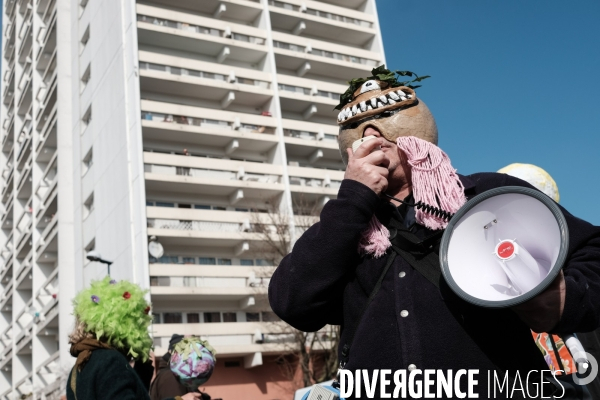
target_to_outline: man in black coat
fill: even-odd
[[[430,112],[410,87],[400,86],[398,80],[381,80],[381,66],[370,78],[353,81],[340,106],[340,149],[347,167],[337,198],[328,202],[321,212],[320,221],[307,230],[297,241],[291,253],[283,259],[270,281],[269,300],[275,313],[295,328],[305,331],[317,331],[327,324],[342,325],[339,357],[348,371],[365,370],[370,378],[376,370],[404,371],[427,370],[478,370],[472,392],[482,398],[542,398],[533,392],[542,381],[540,371],[549,369],[533,341],[529,330],[563,333],[590,331],[600,326],[600,229],[563,211],[567,221],[570,238],[568,257],[562,272],[544,292],[526,303],[507,309],[493,309],[477,307],[458,298],[441,279],[436,285],[413,267],[403,256],[391,257],[394,251],[387,247],[381,256],[381,247],[376,243],[379,222],[388,229],[391,244],[399,237],[411,236],[421,240],[432,236],[431,222],[412,207],[390,200],[388,196],[413,203],[426,193],[436,190],[432,205],[450,213],[456,212],[458,203],[491,189],[503,186],[531,186],[525,182],[504,174],[486,173],[455,177],[454,171],[438,174],[433,189],[419,179],[413,182],[413,174],[418,172],[418,155],[409,155],[394,144],[399,137],[413,136],[437,144],[437,130]],[[501,381],[506,374],[510,390],[497,390],[493,396],[494,373]],[[369,136],[375,137],[353,151],[350,147],[354,141]],[[457,395],[468,390],[466,378],[459,381]],[[438,251],[439,243],[431,242],[425,253]],[[427,162],[433,161],[432,153],[422,153],[421,158]],[[438,392],[436,398],[455,398],[445,392]],[[555,387],[544,384],[544,393],[555,392]],[[373,398],[380,398],[379,381]],[[448,193],[454,202],[446,200],[440,193]],[[386,390],[390,394],[394,387],[394,380]],[[365,247],[365,237],[373,240]],[[545,380],[553,378],[546,373]]]

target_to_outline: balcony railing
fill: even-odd
[[[179,115],[165,114],[153,112],[146,112],[142,111],[142,120],[160,122],[166,122],[180,124],[207,127],[228,130],[236,130],[254,133],[259,133],[274,134],[276,129],[269,127],[261,126],[227,121],[194,117]]]
[[[304,7],[280,1],[273,0],[269,0],[269,5],[287,10],[293,11],[304,12],[304,13],[322,18],[340,22],[347,23],[363,27],[369,28],[373,28],[373,23],[367,21],[349,17],[338,14],[317,10],[312,8]]]
[[[163,229],[188,231],[209,232],[219,231],[220,232],[243,232],[249,230],[250,226],[243,223],[220,222],[208,221],[187,221],[163,219],[148,219],[148,228]]]
[[[251,287],[268,287],[271,278],[241,277],[214,277],[192,276],[150,276],[150,286],[163,287],[188,287],[229,288],[236,287],[240,288]]]
[[[314,95],[331,99],[337,101],[340,99],[340,94],[327,91],[320,90],[316,90],[309,88],[296,86],[292,85],[282,84],[278,84],[279,91],[280,90],[307,95]]]
[[[280,183],[281,177],[277,175],[273,175],[254,173],[250,173],[243,171],[233,171],[199,168],[180,167],[161,165],[145,164],[144,168],[145,172],[170,175],[189,176],[199,178],[205,178],[221,180],[242,181],[247,181],[263,183]]]
[[[143,22],[166,27],[173,28],[184,31],[189,32],[213,36],[220,37],[230,37],[231,39],[243,42],[261,45],[265,45],[265,39],[263,38],[237,33],[233,33],[223,30],[195,25],[181,22],[175,21],[143,15],[137,15],[137,22]]]
[[[283,129],[284,136],[302,139],[311,140],[315,140],[320,141],[318,140],[337,141],[337,136],[335,135],[318,132],[312,132],[301,130]]]
[[[238,77],[234,77],[233,81],[231,81],[229,75],[196,70],[153,63],[145,62],[140,62],[139,65],[140,70],[160,71],[179,76],[184,75],[206,79],[214,80],[223,82],[236,83],[244,85],[254,86],[260,88],[269,89],[270,83],[268,82],[252,79]]]
[[[272,45],[276,48],[298,52],[303,53],[308,53],[312,55],[343,61],[355,63],[373,67],[377,66],[377,61],[345,54],[312,48],[296,44],[287,43],[282,41],[278,41],[274,40]]]

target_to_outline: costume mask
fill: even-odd
[[[411,168],[411,183],[416,209],[415,218],[418,223],[432,230],[444,229],[447,225],[448,220],[466,201],[463,187],[448,157],[437,145],[438,135],[436,123],[429,109],[417,96],[414,90],[420,86],[412,84],[421,81],[429,76],[420,77],[409,71],[390,71],[381,66],[372,70],[372,77],[351,80],[349,89],[341,96],[341,103],[335,108],[340,110],[338,121],[340,128],[338,141],[343,161],[347,164],[347,148],[352,148],[352,144],[362,137],[367,127],[371,126],[377,129],[386,140],[397,144],[398,150]],[[362,234],[358,247],[360,253],[381,257],[391,245],[389,238],[389,231],[373,216],[369,225]],[[416,77],[411,81],[399,82],[397,76]]]
[[[386,140],[395,143],[397,138],[407,136],[414,136],[434,144],[438,143],[438,136],[437,127],[433,116],[423,101],[418,99],[414,89],[418,87],[411,84],[418,82],[428,77],[419,77],[408,71],[391,72],[382,66],[372,70],[372,76],[365,79],[355,79],[350,82],[350,88],[341,97],[341,103],[335,108],[340,110],[338,117],[338,123],[340,127],[338,142],[343,162],[347,164],[347,156],[346,149],[351,148],[353,142],[363,137],[363,132],[368,126],[372,126],[378,130]],[[417,76],[413,81],[399,82],[396,78],[396,74],[403,76]]]

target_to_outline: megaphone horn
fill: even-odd
[[[546,195],[533,189],[517,186],[509,186],[489,190],[473,198],[462,207],[448,224],[440,245],[440,262],[443,276],[450,287],[459,297],[475,305],[494,308],[510,307],[525,302],[543,291],[556,278],[566,259],[569,239],[566,220],[559,207]]]

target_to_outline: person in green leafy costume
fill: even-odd
[[[107,277],[102,280],[92,282],[90,286],[77,294],[73,302],[76,321],[75,327],[69,338],[71,355],[77,359],[67,382],[67,400],[107,400],[111,399],[128,400],[150,400],[149,394],[131,365],[134,360],[146,361],[149,357],[152,346],[152,339],[147,332],[152,320],[150,312],[151,306],[144,297],[147,292],[141,289],[138,285],[125,281],[115,281]],[[200,398],[200,393],[189,393],[183,396],[164,400],[191,400]]]

